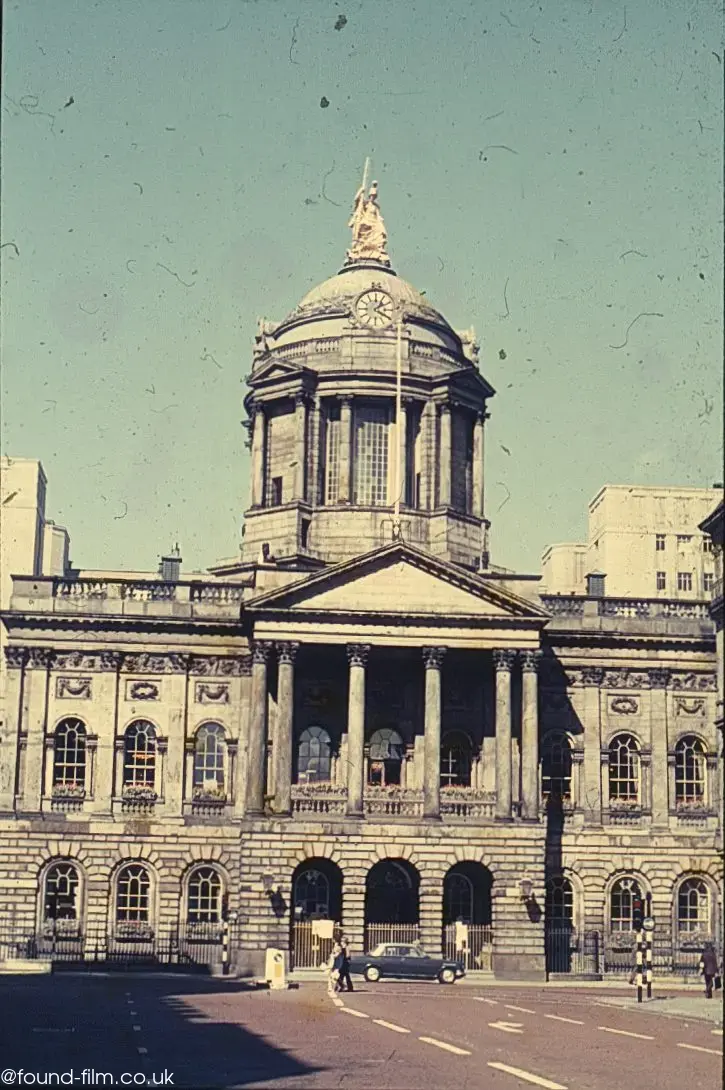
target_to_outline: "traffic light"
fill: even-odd
[[[633,899],[633,911],[632,915],[633,921],[633,930],[638,933],[642,930],[644,914],[643,900],[638,897]]]

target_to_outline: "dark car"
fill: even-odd
[[[369,954],[352,956],[350,971],[364,976],[367,981],[374,982],[383,978],[436,980],[444,984],[454,984],[456,980],[465,975],[465,969],[462,963],[428,955],[418,944],[383,943],[379,945]]]

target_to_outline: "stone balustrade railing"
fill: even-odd
[[[493,818],[495,813],[495,793],[481,791],[466,787],[442,787],[440,795],[440,809],[441,815],[451,819],[460,818],[480,817]]]
[[[565,596],[541,594],[541,603],[553,616],[582,618],[588,615],[611,618],[660,619],[705,619],[709,617],[708,602],[696,600],[633,598],[615,598],[611,597],[597,598],[582,596]]]
[[[421,790],[397,787],[379,787],[367,786],[364,793],[364,810],[367,816],[404,816],[417,817],[422,816],[423,808],[423,794]]]
[[[345,787],[321,783],[323,784],[301,784],[291,785],[292,813],[309,814],[345,813],[347,804],[347,791]]]
[[[153,604],[157,609],[167,605],[177,614],[185,605],[191,614],[198,610],[218,610],[234,616],[238,614],[244,596],[246,584],[193,580],[170,582],[159,579],[87,578],[71,578],[14,576],[12,608],[23,608],[23,601],[28,600],[33,611],[47,609],[57,612],[83,610],[114,613],[137,612],[147,604]]]

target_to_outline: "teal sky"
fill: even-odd
[[[457,329],[474,324],[481,341],[481,371],[495,387],[487,450],[487,487],[494,562],[534,571],[547,544],[584,537],[587,502],[605,482],[707,486],[721,479],[723,10],[705,0],[568,0],[295,2],[284,0],[11,0],[4,9],[2,126],[3,452],[42,460],[49,478],[49,515],[71,531],[73,562],[84,567],[155,569],[158,555],[179,539],[186,569],[236,554],[241,513],[247,504],[249,457],[243,446],[241,399],[258,314],[280,320],[309,288],[338,270],[348,242],[346,222],[366,154],[372,157],[396,271],[423,291]]]

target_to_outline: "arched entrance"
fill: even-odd
[[[480,863],[468,861],[456,864],[446,873],[443,885],[443,951],[445,956],[463,961],[468,971],[491,971],[493,938],[492,929],[492,895],[493,877],[489,869]]]
[[[342,921],[342,872],[335,862],[322,858],[310,858],[301,863],[293,873],[291,888],[291,914],[290,959],[292,968],[318,968],[325,965],[332,949],[334,924]]]
[[[371,950],[381,942],[414,942],[419,940],[419,891],[420,877],[416,868],[403,859],[383,859],[373,866],[368,873],[366,880],[365,915],[365,950]]]

